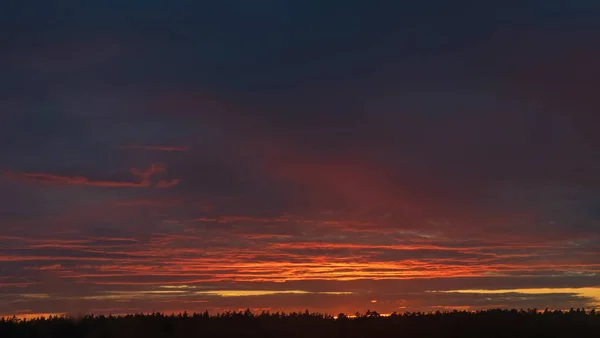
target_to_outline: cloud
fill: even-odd
[[[131,172],[139,182],[113,181],[91,180],[85,177],[79,176],[64,176],[46,173],[9,172],[11,171],[4,172],[6,176],[22,181],[27,181],[52,184],[65,184],[103,187],[126,188],[147,188],[152,186],[151,177],[165,172],[165,168],[160,164],[152,164],[149,168],[143,171],[136,168],[131,168]],[[180,179],[173,179],[169,181],[161,180],[156,183],[153,187],[160,188],[168,188],[179,184]]]
[[[155,186],[157,188],[167,188],[175,186],[179,184],[181,180],[179,179],[173,179],[169,181],[162,180],[158,181]]]
[[[588,301],[588,306],[596,307],[600,305],[600,288],[594,287],[590,287],[586,288],[540,288],[518,289],[470,289],[456,290],[438,291],[445,293],[465,294],[490,296],[497,295],[503,295],[509,297],[512,295],[516,294],[524,299],[529,296],[542,295],[571,295],[576,297],[580,297]]]
[[[101,309],[167,310],[182,307],[218,310],[253,307],[355,312],[374,306],[380,311],[465,307],[551,305],[558,307],[587,305],[589,300],[575,294],[536,294],[525,300],[502,294],[426,293],[430,290],[508,289],[600,286],[598,206],[598,94],[598,48],[592,42],[596,32],[576,29],[594,14],[566,4],[559,15],[542,3],[512,11],[485,10],[471,16],[461,8],[448,6],[441,16],[413,2],[392,2],[367,6],[357,1],[346,2],[343,15],[329,15],[339,9],[335,4],[317,11],[318,0],[271,8],[250,5],[235,14],[217,2],[198,8],[146,8],[140,18],[137,1],[123,11],[63,11],[79,18],[48,16],[40,9],[30,18],[0,13],[5,30],[16,33],[2,46],[0,87],[7,89],[0,106],[0,159],[9,170],[0,179],[0,294],[49,294],[51,299],[25,299],[31,313]],[[306,294],[270,294],[242,297],[223,297],[187,293],[185,297],[152,293],[162,285],[191,285],[194,291],[266,291],[307,290]],[[14,313],[26,297],[6,296],[18,303],[0,302],[0,313]],[[174,40],[157,30],[182,33],[185,40]],[[322,292],[353,292],[332,299]],[[187,20],[189,13],[201,13],[202,19]],[[53,185],[51,190],[20,181]],[[188,34],[210,29],[212,36]],[[160,28],[151,23],[161,16]],[[117,306],[126,297],[128,307]]]
[[[150,182],[146,181],[138,182],[105,181],[94,181],[84,177],[72,176],[74,177],[57,175],[46,173],[33,173],[7,172],[6,174],[11,177],[25,181],[31,181],[41,183],[69,184],[78,185],[105,187],[141,188],[151,186]]]
[[[121,146],[118,148],[123,149],[133,149],[144,150],[153,151],[174,152],[181,152],[188,151],[190,147],[176,146],[159,146],[139,145],[124,145],[126,146]]]
[[[351,295],[353,292],[312,292],[304,290],[213,290],[209,291],[197,291],[193,293],[200,295],[214,296],[225,297],[246,297],[255,296],[276,295],[283,294],[292,295],[315,294],[338,295]]]

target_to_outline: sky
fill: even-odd
[[[250,1],[72,1],[6,1],[0,9],[0,315],[111,313],[250,310],[343,312],[374,310],[381,313],[459,309],[600,307],[600,95],[600,43],[600,2],[591,0],[449,1],[264,0]]]

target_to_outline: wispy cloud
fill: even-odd
[[[241,53],[239,39],[224,39],[217,50],[142,34],[155,28],[142,26],[134,49],[125,41],[104,41],[102,29],[81,29],[78,24],[56,31],[43,28],[57,18],[40,16],[8,46],[9,59],[0,84],[11,88],[10,99],[0,102],[0,313],[13,313],[22,307],[4,301],[6,293],[50,294],[52,300],[30,299],[31,313],[96,309],[120,308],[119,302],[129,296],[127,308],[164,311],[181,304],[209,300],[207,307],[224,310],[239,307],[267,308],[279,305],[333,311],[417,309],[435,306],[532,306],[547,303],[559,306],[587,304],[574,294],[527,294],[528,301],[491,293],[428,293],[424,290],[562,288],[600,286],[599,162],[600,134],[595,131],[600,107],[596,92],[599,49],[589,42],[594,34],[571,30],[559,38],[542,10],[528,8],[517,17],[531,23],[531,32],[501,29],[484,44],[475,43],[478,38],[459,29],[444,38],[426,33],[418,46],[401,45],[406,23],[397,13],[415,18],[409,9],[393,5],[368,9],[368,17],[320,16],[290,21],[292,50],[282,57],[268,48],[250,48]],[[200,294],[188,298],[149,292],[164,285],[189,286],[191,291],[275,291],[279,293],[254,297],[223,297]],[[249,46],[282,46],[281,33],[243,22]],[[348,303],[327,301],[323,292],[352,291],[365,291]],[[234,30],[229,21],[215,19],[215,33],[228,37]],[[307,21],[337,29],[329,34],[294,24]],[[295,65],[299,55],[325,55],[318,61]],[[353,47],[377,40],[377,45],[357,56]],[[264,26],[281,25],[281,14],[273,11]],[[181,29],[180,20],[166,19],[165,30]],[[358,37],[353,33],[359,21],[372,28]],[[561,18],[577,25],[580,17],[570,10]],[[78,301],[54,301],[76,293]],[[256,72],[238,72],[240,65],[251,66]],[[307,290],[307,294],[282,294],[287,290]],[[14,76],[23,73],[21,84],[14,86]],[[328,43],[331,33],[340,35],[334,44]],[[76,63],[66,62],[68,54],[76,56]],[[412,286],[414,294],[400,294]],[[455,43],[474,48],[453,48]],[[170,14],[183,17],[178,8]]]
[[[167,188],[175,186],[179,184],[180,183],[180,179],[173,179],[168,181],[162,180],[158,181],[155,186],[157,188]]]
[[[538,288],[516,289],[465,289],[459,290],[435,291],[436,292],[448,293],[467,294],[496,295],[501,294],[519,294],[523,296],[532,295],[544,295],[561,294],[574,295],[587,298],[593,301],[595,306],[600,306],[600,288],[596,287],[588,287],[586,288]]]
[[[276,295],[287,294],[289,295],[294,294],[298,295],[307,294],[315,294],[338,295],[349,295],[353,292],[314,292],[303,290],[212,290],[210,291],[196,291],[195,294],[200,295],[214,296],[227,297],[240,297],[255,296]]]
[[[137,180],[132,182],[126,181],[94,180],[81,176],[70,176],[47,173],[17,172],[6,171],[5,176],[22,181],[30,181],[39,183],[81,185],[101,187],[124,188],[147,188],[153,185],[151,178],[156,175],[164,173],[166,169],[160,164],[153,164],[144,171],[136,168],[129,169]],[[159,188],[168,188],[179,184],[180,179],[173,179],[168,181],[164,180],[157,181],[154,187]]]
[[[125,150],[129,149],[136,150],[134,149],[141,150],[152,151],[175,152],[181,152],[188,151],[190,147],[184,146],[167,146],[147,145],[124,145],[119,147],[119,149],[123,149]]]
[[[48,183],[65,184],[80,185],[104,187],[137,188],[144,187],[148,187],[151,185],[149,181],[132,182],[120,181],[113,181],[91,180],[85,177],[79,176],[64,176],[45,173],[34,173],[8,172],[7,175],[14,178],[25,181],[32,181],[40,183]]]

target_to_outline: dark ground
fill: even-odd
[[[477,312],[415,313],[393,314],[384,318],[375,312],[370,312],[350,318],[341,314],[336,319],[332,316],[315,313],[264,313],[257,315],[248,312],[232,312],[211,316],[207,313],[170,315],[159,314],[115,316],[87,316],[79,318],[53,317],[30,320],[21,320],[14,318],[3,318],[0,322],[0,338],[23,337],[65,338],[76,337],[140,337],[144,338],[163,337],[306,337],[314,338],[325,337],[473,337],[481,338],[490,337],[600,337],[600,315],[593,311],[576,310],[566,311],[506,310],[488,310]]]

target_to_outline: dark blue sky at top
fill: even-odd
[[[421,172],[449,181],[510,180],[595,184],[598,139],[593,128],[598,101],[593,92],[598,66],[593,57],[598,51],[593,42],[598,33],[598,5],[592,1],[457,2],[363,2],[359,1],[179,2],[72,2],[6,3],[2,12],[2,87],[3,97],[2,151],[6,169],[32,171],[64,171],[73,166],[97,176],[121,166],[113,148],[125,143],[191,143],[198,155],[222,156],[241,142],[258,139],[322,159],[338,153],[361,153],[376,165],[396,171],[398,166],[415,175]]]
[[[581,274],[596,274],[600,210],[600,138],[598,134],[600,98],[600,2],[594,1],[272,1],[5,1],[0,6],[0,171],[0,225],[7,236],[68,228],[85,234],[137,238],[142,242],[164,230],[164,223],[177,222],[214,240],[239,236],[187,224],[188,219],[233,216],[269,218],[289,215],[318,222],[324,217],[374,223],[374,228],[433,232],[465,238],[522,238],[525,243],[559,239],[585,245],[585,258],[564,252]],[[106,182],[132,182],[131,168],[147,169],[151,163],[161,163],[167,170],[152,176],[152,185],[160,180],[179,179],[166,189],[93,186],[82,181],[66,184],[23,176],[31,173]],[[291,241],[306,242],[322,228],[299,229],[292,225],[222,224],[220,230],[244,228],[244,233],[259,234],[270,231],[291,236]],[[151,207],[139,214],[111,211],[114,202],[168,200],[183,204],[160,213]],[[37,280],[22,263],[5,268],[8,276]],[[91,204],[110,208],[99,214],[116,216],[107,220],[82,211]],[[185,147],[185,151],[146,150],[124,147],[128,146]],[[348,242],[386,241],[345,234]],[[582,278],[587,286],[597,285],[597,277]],[[196,248],[211,251],[213,243],[196,244]],[[509,266],[516,258],[505,257]]]

